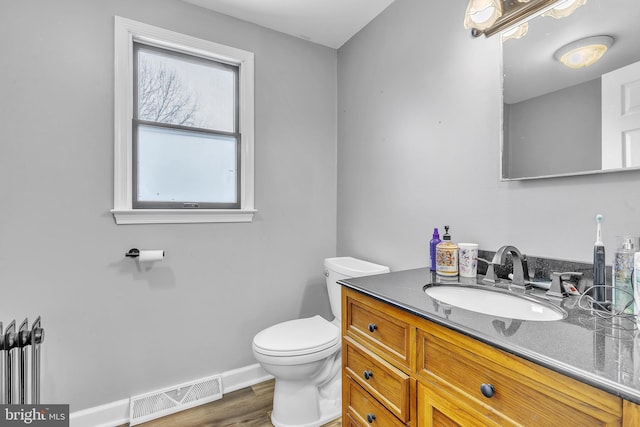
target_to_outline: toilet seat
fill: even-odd
[[[265,329],[254,336],[253,345],[255,351],[268,356],[287,357],[311,354],[333,347],[340,342],[340,329],[320,316],[318,315],[309,318],[297,319],[280,323]]]

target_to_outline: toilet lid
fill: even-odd
[[[317,315],[313,317],[293,320],[274,325],[260,332],[255,336],[253,341],[254,347],[257,351],[263,354],[277,356],[292,356],[312,353],[320,351],[330,347],[334,345],[340,341],[340,329],[320,316]]]

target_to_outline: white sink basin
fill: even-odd
[[[472,311],[507,318],[514,319],[540,321],[556,321],[566,317],[566,313],[553,305],[539,302],[525,296],[515,295],[492,290],[472,287],[451,285],[453,286],[433,286],[425,289],[426,294],[442,303]]]

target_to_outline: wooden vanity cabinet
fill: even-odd
[[[503,351],[354,290],[344,287],[342,292],[343,364],[343,423],[348,426],[524,426],[640,426],[640,406]]]

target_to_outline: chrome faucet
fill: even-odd
[[[506,260],[507,253],[511,253],[513,266],[513,278],[511,282],[508,286],[510,290],[515,290],[523,292],[533,287],[529,282],[529,277],[528,268],[525,267],[526,259],[516,247],[509,245],[504,245],[495,254],[491,262],[488,266],[486,275],[483,282],[496,286],[501,280],[495,275],[495,266],[503,265]]]

